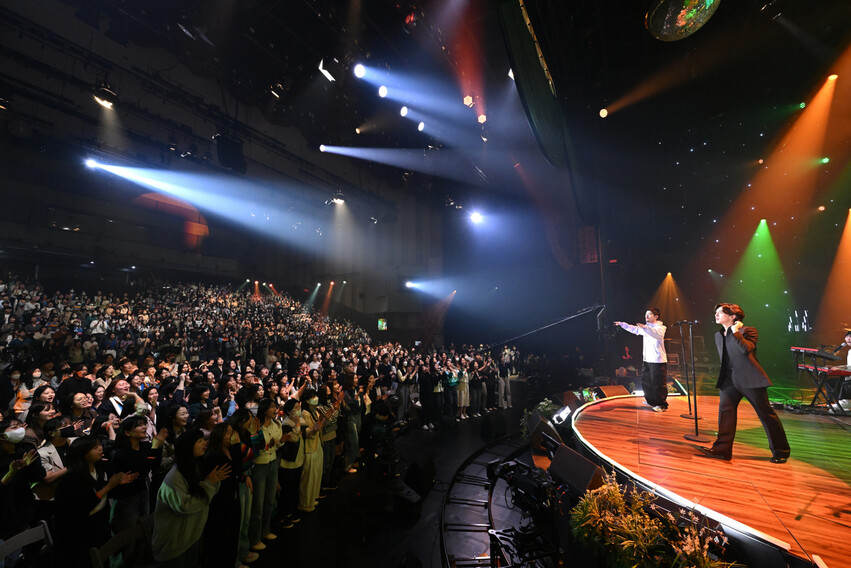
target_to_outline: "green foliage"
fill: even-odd
[[[608,567],[617,568],[657,567],[662,568],[725,568],[739,565],[722,561],[720,557],[724,551],[722,544],[714,531],[709,530],[692,511],[680,511],[678,515],[670,514],[658,514],[652,493],[634,490],[627,496],[617,482],[614,474],[609,474],[603,486],[588,492],[571,511],[570,520],[572,532],[577,541],[590,550],[596,551]]]
[[[521,432],[524,437],[528,439],[530,436],[528,429],[528,419],[535,410],[539,410],[546,417],[550,419],[561,407],[551,400],[545,398],[530,410],[524,409],[520,422]]]

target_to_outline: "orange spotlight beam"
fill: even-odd
[[[823,152],[827,125],[836,81],[826,80],[822,86],[793,124],[778,142],[747,188],[741,193],[717,226],[704,252],[698,258],[707,256],[725,258],[735,264],[742,243],[749,242],[752,229],[762,219],[766,219],[779,250],[786,250],[785,244],[799,232],[803,217],[800,212],[809,207],[815,198],[819,171],[817,163]],[[731,267],[718,267],[729,271]]]
[[[677,285],[671,273],[669,272],[657,289],[647,307],[655,307],[659,309],[661,313],[661,319],[669,326],[674,322],[679,320],[688,319],[685,302]]]
[[[829,344],[842,342],[845,331],[851,324],[851,296],[848,292],[849,282],[851,282],[851,209],[849,213],[827,281],[815,323],[814,333],[816,342]]]
[[[320,312],[323,316],[328,314],[331,298],[335,283],[334,281],[331,281],[324,298],[322,306]]]

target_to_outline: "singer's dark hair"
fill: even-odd
[[[652,312],[657,318],[661,318],[661,313],[659,309],[655,307],[648,307],[647,310],[648,311]]]
[[[736,304],[726,303],[720,303],[715,305],[715,313],[720,307],[722,310],[722,312],[734,317],[734,321],[743,321],[745,317],[745,314],[741,307]]]
[[[846,338],[850,336],[851,336],[851,330],[847,330],[845,334],[845,336]]]

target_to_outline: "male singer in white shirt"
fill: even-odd
[[[663,412],[667,410],[667,356],[664,344],[664,337],[667,329],[660,319],[660,312],[658,308],[647,308],[645,315],[645,324],[638,323],[634,326],[620,321],[615,321],[614,324],[633,334],[643,336],[643,361],[641,379],[646,402],[657,412]]]

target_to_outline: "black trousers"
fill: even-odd
[[[668,392],[667,389],[667,363],[661,363],[643,362],[641,379],[642,383],[642,387],[646,401],[649,405],[654,407],[659,406],[667,409],[668,405],[666,401]]]
[[[790,448],[783,425],[769,402],[766,387],[748,389],[744,388],[740,389],[728,381],[722,387],[720,391],[718,437],[712,447],[713,451],[728,457],[732,455],[732,450],[737,424],[737,408],[742,398],[746,398],[753,407],[765,430],[773,457],[784,458],[790,456]]]

